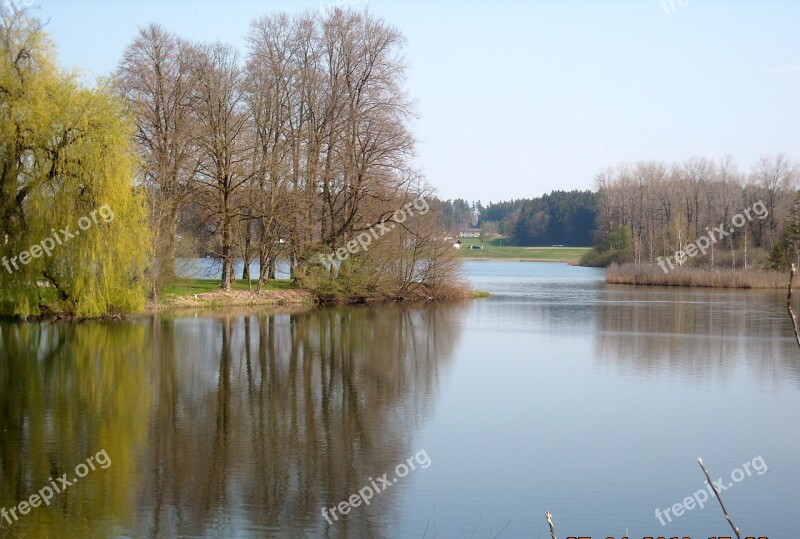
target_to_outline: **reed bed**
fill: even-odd
[[[658,265],[640,264],[629,264],[617,265],[613,264],[608,268],[607,277],[607,283],[612,284],[666,286],[722,288],[763,289],[775,289],[786,288],[788,280],[787,274],[780,272],[754,269],[704,268],[696,268],[680,267],[665,273]]]

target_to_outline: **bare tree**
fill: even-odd
[[[721,264],[737,266],[737,250],[743,251],[745,268],[747,264],[748,247],[771,247],[781,236],[783,227],[798,183],[798,167],[783,155],[764,157],[754,166],[747,182],[730,156],[715,162],[702,157],[694,157],[683,163],[673,164],[669,170],[665,164],[656,162],[624,163],[600,172],[595,179],[600,202],[597,227],[600,238],[619,238],[618,231],[624,228],[631,233],[631,258],[635,263],[652,262],[659,256],[670,256],[701,236],[713,238],[708,247],[708,258],[698,256],[693,263],[708,263],[712,268],[720,263],[720,251],[724,251]],[[711,228],[728,222],[737,214],[753,206],[761,200],[770,214],[761,218],[747,218],[746,224],[727,228],[723,237],[715,237]]]
[[[762,240],[766,242],[768,248],[773,248],[778,238],[776,230],[788,214],[789,207],[798,183],[798,166],[783,154],[775,156],[764,156],[754,165],[752,174],[753,180],[762,190],[769,213],[769,217],[764,221],[760,221],[755,225],[759,227],[756,241],[759,246]],[[765,237],[762,237],[762,227],[763,231]]]
[[[275,276],[278,258],[288,260],[293,278],[304,279],[320,253],[335,250],[378,223],[392,220],[396,210],[424,192],[420,173],[412,165],[415,142],[407,124],[414,111],[403,89],[406,66],[402,54],[405,39],[395,28],[369,14],[333,8],[323,17],[310,12],[292,17],[282,14],[261,17],[251,23],[246,61],[241,66],[235,49],[221,44],[189,47],[155,27],[134,43],[125,68],[143,88],[141,101],[152,106],[137,114],[144,133],[165,122],[156,113],[165,99],[173,109],[183,101],[192,137],[186,137],[190,167],[194,177],[189,205],[200,209],[196,227],[209,230],[216,244],[212,249],[223,264],[222,287],[229,288],[234,257],[244,259],[243,277],[248,277],[249,262],[257,255],[260,263],[259,284]],[[416,245],[416,253],[436,253],[435,259],[444,259],[438,247],[421,249],[422,240],[401,235],[411,233],[407,227],[385,246],[400,240],[395,249],[375,249],[368,258],[375,267],[389,267],[391,260],[377,260],[378,255],[408,259],[410,245]],[[143,72],[157,79],[162,70],[173,74],[164,97],[140,79]],[[180,52],[158,53],[179,66],[168,70],[151,58],[152,43],[166,43],[161,48]],[[142,144],[148,160],[160,163],[160,145]],[[186,72],[190,75],[178,100],[174,73]],[[431,266],[425,275],[410,278],[437,281],[446,273]],[[435,224],[429,223],[414,234],[438,234]],[[394,279],[394,285],[407,288],[412,281]]]
[[[219,43],[195,47],[193,70],[196,82],[192,100],[197,127],[198,179],[196,200],[204,210],[206,221],[211,223],[219,241],[219,250],[217,254],[222,261],[222,288],[229,289],[233,277],[233,258],[237,239],[235,233],[241,219],[245,217],[242,190],[252,175],[250,160],[251,131],[250,114],[244,105],[243,86],[243,71],[239,63],[238,53],[230,46]]]
[[[141,179],[147,190],[150,212],[154,258],[150,271],[154,296],[164,283],[175,276],[176,249],[175,245],[179,221],[179,211],[189,193],[194,174],[193,137],[194,124],[191,108],[191,98],[194,87],[190,66],[191,58],[190,44],[156,25],[150,25],[140,30],[138,35],[125,51],[117,72],[119,88],[132,109],[136,124],[136,141],[141,157]]]
[[[335,101],[328,105],[329,114],[340,113],[340,122],[331,122],[326,148],[326,167],[323,177],[323,212],[328,234],[322,240],[327,245],[336,245],[345,240],[363,223],[377,222],[381,216],[364,212],[363,203],[368,200],[383,202],[387,215],[395,209],[385,203],[393,200],[396,194],[411,187],[416,177],[408,165],[408,159],[413,153],[413,140],[405,123],[410,114],[410,105],[401,88],[405,67],[396,50],[404,44],[403,36],[395,29],[370,16],[336,9],[323,24],[323,49],[327,62],[329,91]]]
[[[288,102],[288,67],[290,52],[287,42],[291,31],[287,15],[282,15],[274,18],[266,16],[253,21],[248,39],[251,47],[246,67],[245,90],[245,99],[254,123],[254,147],[253,152],[254,184],[251,206],[259,228],[259,254],[260,268],[259,283],[266,279],[275,277],[275,245],[279,241],[281,216],[278,211],[286,172],[286,153],[287,135],[286,124],[290,113]]]

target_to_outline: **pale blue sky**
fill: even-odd
[[[647,159],[678,161],[697,155],[717,157],[730,153],[747,169],[761,154],[782,152],[800,160],[800,1],[746,1],[674,0],[674,11],[657,0],[613,1],[438,1],[341,0],[339,4],[368,9],[398,27],[407,36],[408,88],[421,117],[412,124],[418,139],[419,165],[442,197],[486,201],[537,196],[555,189],[592,188],[594,173],[617,162]],[[139,26],[155,21],[189,39],[226,41],[244,48],[243,38],[253,17],[268,12],[320,9],[320,1],[215,1],[23,0],[34,3],[34,13],[50,21],[48,28],[58,44],[63,65],[80,67],[94,76],[111,72]]]

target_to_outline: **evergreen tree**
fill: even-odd
[[[788,214],[785,222],[782,240],[774,247],[770,253],[768,260],[768,264],[771,269],[782,271],[789,271],[791,264],[795,264],[796,267],[800,268],[800,193],[797,194],[793,207]]]

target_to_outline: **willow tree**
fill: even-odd
[[[106,87],[86,88],[73,75],[59,70],[54,61],[55,50],[39,21],[18,10],[4,9],[0,14],[0,230],[0,315],[26,316],[39,313],[50,299],[57,299],[62,310],[85,317],[136,310],[142,306],[145,283],[143,272],[148,256],[148,231],[144,204],[132,185],[136,165],[131,145],[133,131],[123,103]]]

